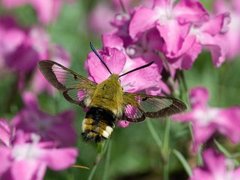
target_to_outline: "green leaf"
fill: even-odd
[[[173,152],[173,153],[177,158],[180,162],[186,171],[189,176],[193,175],[192,174],[192,171],[190,166],[189,165],[187,161],[184,157],[179,151],[174,149]]]

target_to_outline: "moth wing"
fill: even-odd
[[[63,95],[69,102],[77,104],[83,107],[87,107],[87,101],[92,98],[94,92],[96,88],[96,83],[91,81],[88,79],[69,69],[60,64],[49,60],[39,61],[39,68],[42,73],[44,76],[48,81],[50,83],[56,88],[63,93]]]
[[[124,119],[131,122],[139,122],[144,121],[146,117],[153,118],[159,118],[169,116],[183,111],[187,108],[185,104],[181,101],[177,99],[172,97],[158,96],[154,96],[143,94],[138,94],[124,93],[123,100],[124,98],[124,111],[122,119]]]

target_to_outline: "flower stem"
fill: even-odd
[[[89,175],[88,180],[92,180],[96,171],[96,170],[102,159],[102,158],[106,152],[109,144],[110,140],[107,141],[103,143],[99,143],[98,145],[99,153],[97,155],[95,163],[92,169],[91,170],[90,174]]]
[[[169,163],[165,163],[163,167],[163,180],[169,180]]]
[[[106,160],[103,174],[103,179],[105,179],[103,180],[108,179],[108,174],[107,173],[109,169],[110,165],[109,167],[110,163],[111,151],[111,145],[112,145],[110,141],[109,143],[106,156]]]
[[[152,120],[148,120],[146,121],[147,125],[148,129],[149,129],[150,133],[151,134],[153,138],[160,150],[160,156],[163,163],[166,163],[166,161],[163,154],[162,149],[162,142],[154,127],[153,126],[152,122],[150,121]]]
[[[166,162],[163,167],[163,178],[164,180],[168,180],[169,178],[169,151],[170,153],[169,149],[169,145],[170,133],[171,123],[170,119],[166,119],[166,126],[164,134],[164,138],[162,151],[163,151],[164,158],[166,161]]]
[[[182,165],[187,173],[189,177],[192,176],[192,171],[190,166],[187,161],[184,157],[178,150],[174,149],[173,152],[174,156],[175,155]]]
[[[169,143],[170,135],[171,121],[172,120],[168,119],[166,121],[166,126],[164,134],[163,149],[164,155],[167,156],[168,156],[169,152]]]

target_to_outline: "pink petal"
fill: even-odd
[[[199,168],[195,169],[193,171],[192,177],[191,175],[190,180],[202,180],[200,179],[208,180],[213,180],[213,178],[211,174],[210,173],[203,170]],[[200,176],[202,178],[199,179]]]
[[[129,122],[125,120],[119,120],[121,121],[117,121],[117,126],[122,127],[120,128],[125,128],[129,126],[130,122]]]
[[[204,87],[194,87],[196,88],[192,88],[190,92],[190,100],[192,108],[198,108],[196,107],[202,108],[206,106],[207,106],[207,104],[209,97],[208,90]]]
[[[2,174],[9,168],[11,164],[10,157],[10,150],[8,148],[0,146],[0,160],[1,164],[0,169],[0,178]]]
[[[188,122],[193,120],[194,118],[194,116],[192,112],[184,112],[186,113],[182,113],[174,115],[171,116],[172,120],[184,122]]]
[[[217,128],[217,127],[211,124],[212,125],[204,126],[200,126],[197,124],[193,123],[193,143],[192,148],[193,152],[197,153],[200,147],[200,145],[202,145],[213,135]]]
[[[46,168],[46,165],[39,162],[34,161],[27,160],[29,161],[23,160],[19,161],[16,161],[12,164],[11,169],[12,175],[14,180],[15,179],[34,179],[39,180],[43,179],[45,172]]]
[[[200,22],[205,20],[208,19],[208,14],[206,10],[204,8],[202,4],[194,0],[180,0],[176,5],[174,8],[174,13],[178,18],[179,23],[182,24],[192,22]]]
[[[224,157],[225,156],[219,155],[212,150],[213,149],[207,149],[209,150],[205,151],[203,155],[204,161],[205,162],[208,169],[211,173],[216,174],[214,173],[221,174],[225,174],[226,168],[226,161]]]
[[[175,56],[182,47],[184,40],[189,30],[189,25],[180,26],[177,21],[173,19],[174,20],[169,20],[168,22],[163,24],[159,23],[157,24],[157,28],[159,31],[161,36],[164,40],[166,45],[166,56],[171,58],[171,57]]]
[[[175,58],[175,60],[178,60],[172,64],[176,69],[180,69],[187,70],[191,68],[198,56],[201,52],[202,51],[202,47],[199,43],[196,43],[192,44],[191,48],[183,54],[179,58]],[[178,52],[181,53],[181,50]]]
[[[34,110],[38,109],[38,101],[36,95],[31,92],[24,92],[23,95],[23,100],[26,106],[31,109],[33,108]]]
[[[15,29],[10,29],[5,31],[2,35],[1,41],[1,45],[3,49],[4,53],[9,53],[14,51],[19,46],[23,43],[26,37],[26,36],[25,32],[20,29],[17,29],[13,28]],[[11,42],[9,42],[9,39],[11,39]]]
[[[221,14],[213,18],[212,18],[206,22],[201,26],[201,31],[205,33],[207,33],[213,36],[220,33],[225,32],[226,32],[227,27],[226,27],[230,22],[230,17],[229,13],[223,13],[225,14]]]
[[[170,1],[168,0],[154,0],[154,7],[158,6],[163,7],[164,7],[170,4]]]
[[[228,137],[235,143],[236,143],[240,142],[240,107],[233,107],[226,109],[222,109],[220,112],[220,113],[216,122],[218,124],[218,128],[221,133]]]
[[[119,37],[117,35],[111,34],[103,34],[102,37],[103,47],[110,47],[120,49],[118,50],[122,49],[123,45],[123,40]]]
[[[1,2],[4,6],[8,8],[12,8],[20,6],[25,4],[29,2],[29,0],[2,0],[2,2]]]
[[[122,77],[121,80],[122,87],[123,87],[125,91],[130,92],[135,92],[143,90],[150,88],[155,87],[160,83],[161,79],[158,66],[155,64],[152,65],[148,67],[134,72]],[[141,58],[135,58],[133,62],[133,60],[130,60],[132,64],[131,64],[125,72],[136,68],[142,65],[146,64],[146,62]]]
[[[110,3],[106,2],[100,2],[102,3],[97,3],[97,4],[93,10],[92,10],[88,21],[89,23],[90,28],[95,32],[99,34],[101,34],[112,31],[113,29],[113,27],[110,23],[114,16],[116,12],[115,12]],[[104,16],[104,20],[103,18]]]
[[[118,74],[122,71],[126,61],[126,58],[124,54],[120,50],[113,48],[105,48],[104,50],[99,52],[108,67],[112,73]],[[99,83],[107,79],[110,75],[106,68],[101,62],[96,55],[93,52],[89,54],[86,63],[86,67],[88,70],[89,74],[93,79],[95,82]]]
[[[59,13],[60,8],[62,4],[62,0],[47,0],[43,1],[37,0],[31,0],[31,2],[33,6],[36,10],[38,15],[38,17],[41,22],[46,24],[56,19],[56,18]]]
[[[129,25],[129,35],[134,39],[138,34],[146,31],[150,29],[155,26],[155,23],[158,18],[153,10],[146,8],[139,8],[134,14]]]
[[[205,45],[206,48],[210,50],[212,58],[213,63],[216,67],[220,67],[224,61],[225,61],[227,52],[226,52],[224,48],[221,47],[221,43],[224,43],[222,42],[217,42],[216,40],[216,45]]]
[[[74,148],[62,148],[60,149],[56,149],[46,150],[45,154],[45,158],[44,156],[43,159],[51,169],[56,170],[62,170],[72,166],[75,162],[78,154],[78,151]]]

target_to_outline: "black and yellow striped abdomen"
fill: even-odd
[[[102,141],[105,139],[107,139],[111,134],[115,125],[116,116],[109,110],[103,108],[97,107],[90,107],[82,123],[82,135],[84,139],[84,140],[89,141],[101,142]]]

